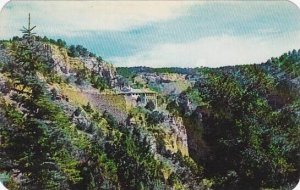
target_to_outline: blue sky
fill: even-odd
[[[124,1],[120,2],[94,1],[87,2],[73,1],[10,1],[2,10],[0,14],[0,39],[7,39],[22,33],[18,30],[27,23],[27,16],[30,11],[32,18],[32,23],[37,25],[36,32],[41,36],[46,36],[56,39],[60,38],[66,40],[68,44],[81,44],[110,62],[118,66],[134,66],[141,65],[155,67],[177,66],[184,67],[193,67],[206,66],[215,67],[227,65],[258,63],[262,62],[273,56],[278,56],[287,51],[300,48],[300,10],[293,4],[288,1],[233,1],[229,2],[219,1],[194,1],[150,2]]]

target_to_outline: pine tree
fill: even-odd
[[[31,27],[31,19],[30,14],[29,12],[28,19],[28,25],[27,29],[24,25],[23,28],[22,30],[21,28],[21,30],[24,35],[24,37],[30,37],[28,38],[33,37],[31,36],[37,33],[32,33],[33,29],[37,28],[36,27],[36,26]]]

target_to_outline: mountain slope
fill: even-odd
[[[56,41],[25,34],[22,38],[16,37],[8,41],[1,41],[0,50],[0,101],[1,157],[0,172],[7,174],[6,185],[9,189],[173,189],[204,189],[206,185],[201,182],[202,170],[187,154],[182,146],[185,134],[175,132],[184,130],[184,126],[178,124],[153,122],[158,113],[142,108],[141,114],[138,110],[127,111],[122,102],[111,97],[116,95],[112,89],[117,82],[116,71],[114,67],[88,51],[81,46],[68,46],[61,40]],[[126,124],[125,120],[135,118],[144,118],[142,123]],[[181,155],[181,150],[185,155]]]

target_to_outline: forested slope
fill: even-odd
[[[46,37],[42,38],[29,33],[21,37],[15,37],[11,40],[5,40],[0,43],[0,140],[0,169],[1,177],[5,176],[5,185],[10,189],[124,189],[205,189],[201,181],[202,170],[189,157],[178,154],[163,153],[153,148],[156,138],[157,130],[162,132],[169,131],[169,127],[158,126],[156,122],[143,122],[143,124],[128,125],[115,119],[119,117],[123,120],[128,114],[124,108],[114,112],[114,105],[105,111],[103,107],[113,104],[109,98],[105,98],[99,94],[104,92],[113,93],[112,89],[116,81],[116,75],[115,68],[81,46],[67,46],[63,40],[50,40]],[[164,151],[164,139],[174,132],[160,133],[160,149]],[[152,111],[144,110],[146,114],[151,115]],[[122,115],[112,115],[120,112],[122,110]],[[102,103],[98,105],[99,101],[107,101]]]
[[[238,189],[281,188],[292,189],[296,184],[299,178],[300,142],[299,143],[300,129],[300,51],[293,50],[292,52],[286,53],[278,58],[273,58],[262,64],[223,67],[215,69],[205,68],[201,69],[202,78],[191,88],[180,94],[177,99],[171,100],[167,107],[170,112],[183,116],[187,130],[190,156],[199,164],[204,167],[204,175],[212,180],[216,189]]]

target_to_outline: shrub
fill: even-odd
[[[90,102],[87,102],[89,103],[85,106],[83,106],[83,108],[86,112],[91,113],[93,112],[93,110],[90,104]]]
[[[151,111],[153,111],[155,109],[155,105],[151,99],[150,101],[148,101],[145,107],[147,109]]]
[[[146,120],[148,124],[152,125],[156,125],[164,121],[164,116],[161,112],[155,111],[147,114],[147,118]]]

